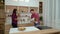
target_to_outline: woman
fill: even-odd
[[[18,16],[16,12],[17,10],[18,9],[13,9],[13,11],[12,15],[7,15],[12,18],[12,27],[15,28],[17,27],[17,21],[18,21],[17,17],[20,17],[19,13]]]
[[[17,9],[14,9],[11,17],[12,17],[12,25],[13,27],[17,27],[17,17],[16,13]]]

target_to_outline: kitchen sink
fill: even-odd
[[[40,27],[36,27],[41,30],[48,29],[52,29],[52,27],[44,26],[38,26]]]

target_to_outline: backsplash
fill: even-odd
[[[30,13],[21,13],[19,18],[18,19],[19,21],[18,22],[19,24],[23,24],[30,23],[30,21],[31,17],[30,19],[31,15]]]
[[[31,15],[30,13],[21,13],[20,15],[22,16],[18,17],[18,24],[23,24],[30,23],[30,19]],[[11,17],[6,17],[6,24],[11,24],[12,22],[12,21]]]

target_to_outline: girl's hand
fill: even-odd
[[[17,16],[20,17],[20,14],[18,12]]]

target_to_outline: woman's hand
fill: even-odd
[[[17,16],[20,17],[20,14],[18,12]]]
[[[16,17],[14,20],[18,20]]]

